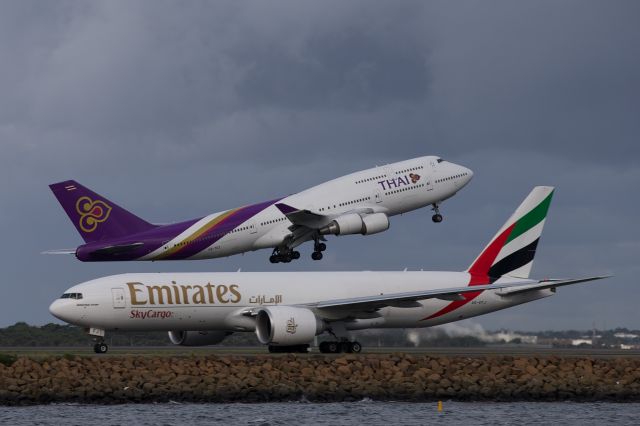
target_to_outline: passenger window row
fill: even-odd
[[[397,193],[403,192],[421,187],[422,187],[426,184],[420,184],[409,187],[407,187],[399,189],[386,192],[385,191],[385,195],[389,195]]]
[[[364,179],[356,181],[355,183],[358,184],[368,182],[370,181],[374,181],[387,177],[386,173],[385,175],[382,175]]]
[[[371,197],[367,197],[359,199],[358,199],[341,203],[338,205],[342,206],[345,206],[350,205],[361,202],[371,200]]]
[[[280,222],[288,219],[285,218],[280,218],[276,219],[267,221],[261,223],[261,226],[263,226],[274,223],[279,222]]]
[[[464,172],[466,173],[463,173],[455,175],[440,179],[436,180],[436,183],[438,183],[450,180],[468,175],[468,173]]]
[[[402,174],[413,171],[414,171],[425,168],[422,166],[416,166],[418,167],[414,167],[410,168],[400,171],[395,172],[396,175]]]

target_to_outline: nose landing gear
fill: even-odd
[[[432,209],[433,210],[435,214],[432,216],[432,220],[434,223],[438,223],[442,222],[443,218],[439,211],[439,207],[437,203],[434,203]]]
[[[86,330],[88,334],[94,338],[95,343],[93,347],[95,353],[100,354],[105,354],[108,350],[108,345],[104,342],[105,330],[96,328],[90,328]]]
[[[108,345],[106,343],[102,342],[98,342],[96,343],[95,343],[93,348],[95,353],[100,354],[102,354],[107,353],[108,349]]]

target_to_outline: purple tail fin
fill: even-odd
[[[114,203],[72,180],[51,184],[51,189],[85,242],[90,242],[122,237],[154,228],[156,226],[151,224],[122,208]]]

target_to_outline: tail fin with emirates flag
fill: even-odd
[[[502,276],[507,275],[517,278],[528,278],[530,273],[538,242],[544,226],[547,213],[554,191],[554,187],[546,186],[536,186],[492,239],[467,270],[472,275],[472,282],[494,282]]]

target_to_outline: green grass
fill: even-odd
[[[12,354],[10,354],[0,353],[0,363],[4,364],[6,366],[11,366],[17,360],[17,356]]]

